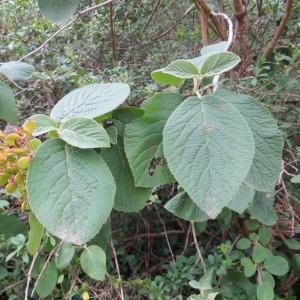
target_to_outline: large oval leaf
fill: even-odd
[[[49,232],[63,240],[76,244],[83,244],[95,236],[101,227],[107,220],[112,209],[116,189],[113,177],[108,167],[100,155],[93,150],[81,150],[68,145],[58,139],[52,139],[47,141],[39,147],[37,152],[30,165],[27,180],[27,188],[30,206],[38,219],[46,228]]]
[[[57,282],[58,277],[58,273],[55,267],[55,266],[54,262],[50,262],[46,267],[43,272],[37,284],[36,289],[37,294],[42,298],[45,298],[50,295],[52,291],[55,287]]]
[[[127,84],[119,83],[105,83],[103,84],[92,84],[75,90],[63,97],[54,107],[50,115],[51,118],[58,121],[62,121],[72,117],[80,117],[95,118],[111,111],[117,107],[126,100],[130,92],[130,88]]]
[[[243,115],[252,131],[255,143],[255,152],[254,159],[247,177],[246,182],[258,190],[268,192],[273,191],[280,172],[283,144],[283,140],[282,135],[275,121],[270,112],[253,98],[245,95],[240,95],[223,89],[218,91],[217,90],[217,95],[228,102],[233,104],[239,111]]]
[[[181,78],[179,78],[171,74],[165,73],[163,68],[152,72],[151,75],[152,79],[159,83],[163,85],[166,85],[179,86],[183,84],[185,80]]]
[[[103,149],[101,153],[104,159],[107,163],[115,179],[117,188],[114,205],[114,209],[119,211],[130,212],[137,212],[145,206],[146,200],[150,197],[151,193],[151,189],[139,188],[135,187],[133,177],[131,173],[127,159],[125,155],[124,148],[122,141],[119,138],[119,142],[110,149]]]
[[[163,71],[164,73],[172,75],[175,77],[183,79],[188,79],[199,76],[199,73],[196,65],[195,65],[190,61],[181,59],[173,62],[168,65]]]
[[[254,140],[250,129],[245,120],[232,105],[215,96],[204,96],[201,100],[196,97],[191,97],[184,101],[171,115],[165,127],[163,135],[163,143],[165,155],[170,169],[175,177],[196,204],[211,218],[215,218],[236,194],[242,181],[246,176],[250,168],[254,154]]]
[[[9,61],[11,62],[3,63],[0,67],[0,73],[4,74],[6,77],[13,81],[24,80],[30,79],[35,71],[35,68],[31,65],[30,64],[18,61]]]
[[[58,131],[59,137],[72,146],[84,149],[93,148],[110,148],[110,139],[106,131],[102,126],[92,119],[80,117],[74,117],[76,118],[71,118],[62,124]]]
[[[0,119],[2,119],[12,124],[17,124],[18,119],[17,114],[17,110],[15,98],[13,92],[9,86],[1,82],[0,83]]]
[[[79,0],[38,0],[38,2],[39,8],[42,14],[52,22],[56,24],[60,24],[60,23],[64,22],[74,14],[78,5]]]
[[[170,115],[181,102],[182,98],[179,94],[173,93],[166,93],[162,94],[158,94],[145,101],[143,105],[145,112],[143,116],[135,120],[126,127],[124,140],[125,150],[134,179],[136,186],[143,187],[153,187],[173,182],[174,179],[169,170],[165,161],[162,146],[162,135],[163,129]]]

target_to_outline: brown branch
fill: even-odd
[[[152,233],[138,234],[131,237],[124,238],[123,241],[126,242],[134,240],[144,239],[151,238],[155,238],[164,237],[166,233],[169,235],[185,234],[185,231],[181,230],[168,230],[170,231],[156,233]]]
[[[284,30],[285,27],[288,21],[290,14],[292,10],[293,2],[293,0],[287,0],[287,2],[284,14],[278,27],[272,39],[264,49],[263,52],[263,56],[266,60],[268,58],[279,39]]]
[[[208,26],[209,28],[208,21],[208,15],[207,15],[203,12],[199,12],[199,21],[201,29],[202,42],[203,46],[207,46],[209,43],[209,35]]]

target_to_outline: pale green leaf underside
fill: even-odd
[[[136,187],[153,187],[173,182],[174,179],[168,168],[163,155],[162,146],[162,132],[167,120],[172,112],[181,102],[182,98],[179,94],[173,93],[166,93],[162,94],[158,94],[145,101],[143,105],[145,112],[143,116],[135,120],[126,126],[124,142],[126,155],[133,175]]]
[[[64,22],[74,14],[78,5],[79,0],[38,0],[38,2],[39,8],[42,14],[52,22],[56,24],[60,24],[60,23]]]
[[[241,95],[222,89],[216,92],[216,94],[228,102],[234,105],[246,120],[253,134],[255,143],[255,152],[254,159],[249,172],[245,181],[257,190],[269,192],[274,190],[275,185],[279,175],[281,163],[283,144],[283,140],[282,135],[275,121],[270,112],[259,103],[252,97]]]
[[[226,50],[228,43],[227,41],[224,41],[209,45],[208,45],[202,48],[201,51],[201,55],[209,55],[213,53],[222,52],[226,51]]]
[[[242,214],[249,206],[252,202],[254,198],[255,192],[255,190],[244,183],[242,183],[236,195],[227,206],[227,207],[236,212],[240,214]]]
[[[231,52],[227,52],[226,51],[222,52],[214,53],[206,57],[206,58],[202,64],[200,70],[200,74],[203,76],[209,77],[217,75],[228,71],[233,68],[240,62],[240,57],[235,54]]]
[[[18,119],[17,114],[17,110],[15,98],[13,92],[9,86],[1,82],[0,83],[0,119],[2,119],[14,125],[17,124]]]
[[[35,215],[44,227],[51,233],[61,239],[72,243],[80,245],[85,243],[95,236],[102,226],[107,220],[112,209],[116,189],[114,179],[108,167],[100,155],[93,150],[82,150],[68,145],[58,139],[52,139],[47,141],[39,147],[37,152],[30,165],[27,180],[27,188],[30,206]]]
[[[114,209],[119,211],[130,212],[137,212],[145,206],[146,200],[150,197],[151,193],[151,189],[139,188],[135,188],[133,177],[131,173],[127,159],[125,155],[123,143],[119,140],[118,144],[109,149],[104,149],[101,153],[103,157],[110,169],[115,179],[117,188],[116,193],[114,205]]]
[[[30,64],[18,61],[9,61],[11,62],[3,63],[0,67],[0,73],[1,73],[11,80],[16,81],[21,80],[25,80],[30,79],[35,71],[35,68],[31,65]]]
[[[175,61],[171,63],[165,68],[163,72],[167,74],[169,74],[182,79],[189,79],[194,77],[199,76],[199,74],[197,66],[192,63],[191,61],[181,59]]]
[[[67,143],[71,145],[82,149],[105,148],[110,148],[110,139],[106,131],[102,126],[92,119],[80,117],[74,117],[76,118],[71,118],[62,124],[58,131],[58,136],[62,139]]]
[[[44,228],[32,213],[30,213],[29,216],[29,220],[30,228],[27,246],[28,253],[31,255],[35,255],[38,252],[40,245],[44,232]]]
[[[186,192],[181,192],[171,199],[165,204],[164,208],[176,216],[180,218],[188,221],[201,222],[207,221],[209,218],[190,198],[187,194]]]
[[[152,79],[159,83],[159,84],[166,85],[179,86],[183,84],[185,80],[181,78],[179,78],[171,74],[165,73],[163,68],[152,72],[151,75]]]
[[[242,181],[246,176],[250,168],[254,154],[254,142],[252,134],[245,120],[233,106],[217,97],[211,96],[204,96],[201,101],[198,97],[191,97],[185,100],[171,115],[165,127],[163,134],[164,138],[163,143],[165,155],[170,169],[175,177],[196,204],[211,218],[215,218],[236,194]]]
[[[33,133],[33,136],[37,136],[41,135],[50,131],[56,130],[58,128],[59,124],[55,121],[50,118],[46,115],[41,114],[37,114],[30,117],[30,118],[34,120],[36,124],[36,127]]]
[[[65,242],[64,242],[61,247],[59,251],[57,257],[56,255],[55,260],[56,268],[60,270],[61,270],[68,267],[68,266],[71,262],[75,253],[75,248],[71,243]]]
[[[56,104],[51,112],[50,117],[55,120],[60,121],[66,120],[67,118],[74,117],[79,117],[96,118],[109,112],[118,107],[121,103],[125,101],[131,91],[127,84],[119,83],[104,83],[102,84],[92,84],[75,90],[65,96]]]

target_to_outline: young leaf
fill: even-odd
[[[270,112],[259,103],[252,97],[236,94],[226,90],[222,89],[217,91],[216,95],[217,95],[228,102],[234,105],[246,120],[253,133],[255,144],[255,153],[253,162],[246,180],[249,185],[260,191],[267,191],[265,192],[273,191],[280,171],[283,145],[283,140],[282,135],[275,121]]]
[[[169,64],[163,71],[164,73],[169,74],[181,79],[188,79],[199,76],[198,67],[191,62],[190,61],[181,59],[182,60],[177,60]]]
[[[36,127],[34,131],[33,132],[33,136],[37,136],[41,135],[50,131],[57,130],[58,126],[58,122],[55,121],[50,118],[46,115],[42,114],[36,114],[29,118],[34,120],[36,124]]]
[[[58,277],[58,273],[53,262],[50,262],[46,267],[41,276],[36,287],[36,291],[38,295],[42,298],[45,298],[51,294],[56,285]]]
[[[248,210],[252,217],[256,219],[260,222],[265,225],[270,226],[275,224],[277,220],[277,215],[273,207],[274,203],[274,195],[260,192],[256,192],[255,197],[253,202],[250,206]]]
[[[68,145],[58,139],[52,139],[47,141],[39,147],[30,165],[27,177],[27,188],[30,206],[38,219],[45,227],[49,232],[63,240],[80,245],[85,243],[96,235],[100,228],[107,220],[112,209],[116,189],[114,179],[108,167],[100,155],[93,150],[81,150]]]
[[[164,208],[176,216],[182,219],[189,221],[199,222],[203,222],[209,219],[209,217],[193,202],[187,194],[186,192],[181,192],[171,199],[165,204]]]
[[[30,213],[29,216],[29,226],[30,224],[29,239],[27,245],[27,249],[29,254],[34,255],[38,252],[41,242],[44,232],[44,228],[32,213]]]
[[[151,75],[152,79],[160,84],[164,85],[179,86],[183,84],[185,80],[185,79],[180,78],[170,74],[164,72],[165,69],[160,69],[152,72]]]
[[[261,263],[269,256],[273,256],[271,251],[268,249],[264,247],[258,243],[257,243],[253,249],[252,258],[255,263]]]
[[[241,183],[247,174],[251,165],[254,153],[254,142],[252,134],[245,120],[233,106],[217,97],[211,96],[204,96],[201,101],[196,97],[190,97],[177,107],[168,120],[163,133],[163,145],[166,158],[170,169],[175,177],[196,204],[211,218],[215,218],[237,193]]]
[[[44,16],[52,22],[56,24],[60,24],[60,23],[64,22],[73,15],[77,8],[79,0],[38,0],[39,9]]]
[[[97,280],[101,280],[104,279],[106,272],[106,257],[105,253],[100,247],[95,245],[91,245],[82,252],[80,259],[80,263],[83,270],[87,275],[93,279]]]
[[[0,67],[0,72],[4,75],[9,79],[14,81],[30,79],[35,71],[35,68],[31,65],[30,64],[18,61],[9,61],[11,62],[3,63]]]
[[[236,245],[236,248],[241,250],[245,250],[251,247],[251,242],[250,240],[246,238],[243,238],[239,240]]]
[[[153,187],[173,182],[174,179],[168,168],[164,158],[162,143],[162,135],[163,129],[169,117],[174,110],[181,102],[182,98],[179,94],[173,93],[159,93],[144,102],[143,107],[145,111],[144,115],[126,126],[124,142],[126,155],[133,175],[136,187]]]
[[[263,245],[267,245],[269,242],[272,236],[269,229],[266,227],[264,226],[260,228],[258,232],[258,236],[259,240]]]
[[[222,52],[226,51],[226,50],[228,43],[227,41],[224,41],[209,45],[208,45],[202,48],[201,51],[201,55],[209,55],[215,53]]]
[[[119,83],[105,83],[103,84],[92,84],[75,90],[63,97],[54,107],[51,112],[50,117],[57,121],[64,121],[68,118],[73,117],[78,117],[95,118],[110,112],[124,102],[129,95],[130,89],[127,84]]]
[[[255,190],[244,183],[242,182],[240,187],[237,193],[233,199],[228,205],[227,207],[236,212],[240,214],[242,214],[249,206],[252,202],[254,198],[255,194]]]
[[[272,285],[267,281],[264,282],[258,286],[257,291],[257,299],[260,300],[273,300],[274,298],[274,293]]]
[[[56,255],[55,260],[56,268],[60,270],[61,270],[67,267],[71,262],[75,253],[75,249],[73,245],[69,243],[65,242],[64,242],[61,247],[59,251],[57,257]]]
[[[67,143],[71,145],[82,149],[105,148],[110,148],[110,139],[106,131],[103,126],[99,124],[95,121],[91,119],[82,117],[75,117],[69,119],[61,125],[58,131],[59,137]]]
[[[288,261],[284,258],[280,256],[269,256],[265,259],[264,264],[264,268],[269,272],[274,275],[279,276],[284,276],[289,270],[289,266]]]
[[[150,197],[151,193],[151,189],[139,188],[135,188],[133,177],[131,173],[127,159],[125,155],[123,143],[121,139],[119,139],[118,144],[109,149],[103,149],[101,153],[103,157],[110,169],[115,179],[117,188],[114,203],[114,209],[119,211],[130,212],[137,212],[145,206],[146,200]]]
[[[0,119],[2,119],[11,124],[16,125],[18,121],[17,110],[15,97],[13,92],[9,86],[1,82],[0,83]]]
[[[200,69],[200,73],[202,76],[209,77],[224,73],[230,70],[236,66],[240,61],[240,57],[235,54],[231,52],[229,52],[223,51],[225,52],[221,52],[210,54],[212,55],[207,56]]]

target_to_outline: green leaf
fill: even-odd
[[[170,74],[164,72],[165,69],[160,69],[152,72],[151,75],[152,79],[160,84],[164,85],[179,86],[183,84],[185,80],[185,79],[180,78]]]
[[[275,287],[275,282],[274,278],[270,273],[266,271],[262,271],[262,280],[263,282],[268,281],[271,285],[274,290]]]
[[[46,267],[41,276],[36,287],[36,291],[38,295],[42,298],[45,298],[51,294],[56,285],[58,277],[58,273],[55,267],[55,266],[54,262],[50,262]]]
[[[253,134],[255,143],[255,153],[253,162],[246,180],[247,183],[260,191],[267,191],[265,192],[273,191],[279,175],[281,163],[283,144],[283,140],[282,135],[278,127],[276,122],[269,111],[265,108],[252,97],[236,94],[226,90],[222,89],[217,91],[217,95],[228,102],[234,105],[246,120]]]
[[[67,143],[71,145],[82,149],[97,148],[110,148],[110,139],[106,131],[103,126],[99,124],[95,121],[91,119],[82,117],[75,117],[69,119],[61,125],[58,131],[59,137]]]
[[[82,252],[80,259],[80,263],[83,270],[87,275],[93,279],[97,280],[101,280],[104,279],[106,272],[106,257],[105,253],[99,246],[93,245],[91,246],[90,246]]]
[[[17,110],[15,97],[13,92],[9,86],[1,82],[0,83],[0,119],[2,119],[11,124],[16,125],[18,121]]]
[[[267,245],[269,242],[272,236],[270,231],[270,229],[264,226],[260,228],[258,232],[259,241],[264,245]]]
[[[30,213],[29,216],[29,226],[30,224],[29,239],[27,245],[27,249],[29,254],[34,255],[38,252],[41,242],[44,232],[44,228],[39,222],[34,215],[35,214]]]
[[[0,279],[1,281],[6,277],[9,275],[8,271],[2,266],[0,266]]]
[[[292,257],[291,262],[291,266],[293,270],[298,277],[300,277],[300,254],[293,254]]]
[[[241,250],[245,250],[251,247],[251,242],[250,240],[246,238],[243,238],[239,240],[236,245],[236,248]]]
[[[209,45],[208,45],[202,48],[201,51],[201,55],[209,55],[213,53],[223,52],[226,51],[226,50],[228,43],[227,41],[224,41]]]
[[[110,141],[111,144],[116,145],[117,143],[117,138],[118,134],[117,129],[115,126],[109,126],[106,130],[107,133],[109,137]]]
[[[296,250],[300,250],[300,241],[299,241],[295,239],[283,239],[284,242],[289,249]]]
[[[244,273],[246,277],[251,277],[256,273],[256,269],[255,265],[251,260],[251,259],[247,257],[243,257],[242,259],[241,257],[241,264],[244,268]]]
[[[164,151],[170,170],[178,181],[196,204],[211,218],[215,218],[237,193],[241,183],[248,173],[254,154],[254,143],[252,134],[245,120],[233,106],[218,97],[210,96],[204,96],[201,100],[196,97],[191,97],[187,99],[173,112],[168,120],[163,133],[163,143]]]
[[[273,256],[271,251],[268,249],[264,247],[258,243],[257,243],[253,249],[252,258],[255,263],[262,263],[267,257],[271,256],[271,257]]]
[[[64,121],[68,118],[73,117],[80,117],[95,118],[105,114],[113,110],[126,100],[130,92],[130,88],[127,84],[119,83],[106,83],[102,84],[92,84],[75,90],[63,97],[54,107],[50,115],[51,118],[58,121]]]
[[[187,194],[186,192],[181,192],[171,199],[165,204],[164,208],[176,216],[182,219],[189,221],[199,222],[203,222],[209,219],[209,217],[193,202]]]
[[[297,175],[293,177],[292,176],[291,182],[294,183],[300,183],[300,174]]]
[[[10,207],[9,206],[9,202],[5,200],[0,200],[0,208]]]
[[[264,282],[258,286],[257,291],[257,299],[260,300],[273,300],[274,298],[274,293],[273,288],[270,282],[266,281]]]
[[[159,93],[144,102],[143,105],[145,112],[142,117],[135,120],[126,126],[124,142],[126,155],[133,175],[136,187],[153,187],[173,182],[174,179],[169,170],[165,161],[162,144],[163,134],[162,136],[163,129],[169,117],[174,110],[181,102],[182,98],[179,94],[173,93]]]
[[[67,145],[58,139],[52,139],[47,141],[39,147],[30,165],[27,177],[27,189],[29,198],[30,206],[35,215],[42,224],[49,232],[63,240],[76,244],[84,244],[96,235],[100,228],[107,220],[112,209],[116,189],[113,177],[108,167],[100,155],[93,150],[83,150]]]
[[[284,258],[280,256],[269,256],[265,259],[264,264],[264,268],[269,272],[274,275],[279,276],[284,276],[289,270],[289,266],[288,261]]]
[[[192,288],[202,290],[208,290],[212,289],[212,284],[213,278],[214,268],[211,268],[205,273],[204,274],[199,281],[193,280],[190,281],[189,284]]]
[[[58,254],[55,258],[55,260],[56,268],[60,270],[67,268],[67,267],[71,262],[73,258],[75,253],[75,249],[73,245],[69,243],[65,242],[64,242],[61,247],[58,253]]]
[[[50,118],[46,115],[42,114],[36,114],[29,118],[32,119],[36,122],[36,127],[33,133],[33,136],[37,136],[41,135],[50,131],[57,130],[58,126],[59,126],[58,122],[55,121]]]
[[[221,52],[210,54],[212,55],[207,56],[200,69],[200,73],[202,76],[209,77],[224,73],[230,70],[236,66],[240,61],[240,57],[235,54],[231,52],[229,52],[223,51],[225,52]]]
[[[254,198],[255,194],[255,190],[244,183],[242,182],[237,194],[234,197],[228,205],[227,207],[236,212],[240,214],[242,214],[249,206],[252,202]]]
[[[151,196],[151,190],[143,188],[135,188],[133,177],[131,173],[127,159],[125,155],[123,143],[120,138],[118,144],[109,149],[104,149],[101,153],[103,157],[110,169],[115,179],[117,188],[116,193],[114,204],[114,209],[119,211],[130,212],[137,212],[145,206],[146,200]]]
[[[58,0],[38,0],[39,9],[44,16],[52,22],[56,24],[59,24],[64,22],[72,16],[75,12],[77,8],[79,0],[62,0],[64,1]]]
[[[274,201],[274,195],[273,195],[269,193],[256,192],[255,197],[253,202],[250,206],[248,210],[251,216],[252,217],[256,219],[263,224],[269,226],[271,226],[275,224],[277,220],[277,215],[273,207]]]
[[[0,67],[0,72],[4,75],[9,79],[15,81],[22,80],[26,80],[30,79],[35,71],[35,68],[31,65],[30,64],[18,61],[9,61],[11,62],[3,63]]]
[[[181,79],[188,79],[199,76],[198,67],[191,62],[186,60],[181,59],[173,62],[168,65],[163,71],[165,74],[169,74]]]
[[[2,234],[6,236],[6,238],[8,238],[14,236],[21,233],[24,234],[26,233],[26,225],[19,221],[19,219],[14,215],[0,215],[0,234]]]
[[[109,220],[102,226],[102,227],[100,231],[97,234],[90,242],[91,244],[95,244],[99,246],[106,252],[112,232],[111,227]]]

